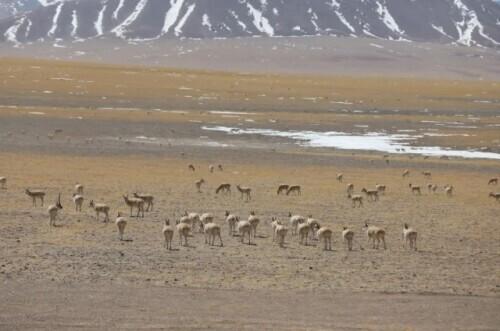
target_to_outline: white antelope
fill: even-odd
[[[57,215],[59,210],[63,209],[63,207],[61,204],[60,200],[61,194],[59,193],[58,199],[55,204],[49,206],[47,210],[48,210],[49,216],[49,226],[55,226],[55,223]]]
[[[162,231],[164,238],[164,247],[168,249],[169,250],[171,250],[171,246],[174,234],[174,229],[170,224],[170,220],[168,219],[166,219],[164,223],[164,225]]]
[[[133,194],[135,198],[142,199],[147,205],[145,211],[147,211],[148,212],[153,210],[154,204],[154,196],[150,194],[144,193],[135,193]]]
[[[274,230],[275,233],[274,234],[275,240],[281,248],[282,246],[283,248],[285,241],[285,240],[288,230],[288,228],[280,223],[277,223],[277,224]]]
[[[99,221],[99,217],[101,213],[103,213],[105,217],[104,218],[104,222],[108,222],[109,220],[109,212],[110,208],[108,205],[101,203],[94,203],[93,199],[92,201],[91,199],[89,206],[90,208],[94,209],[94,210],[96,214],[96,220]]]
[[[136,218],[137,216],[138,218],[141,213],[143,218],[144,216],[144,200],[143,200],[139,198],[129,198],[128,196],[124,195],[123,197],[125,202],[128,207],[130,207],[130,217],[133,217],[133,210],[134,206],[137,210]]]
[[[299,224],[305,223],[306,222],[306,218],[300,215],[292,215],[290,211],[289,214],[289,218],[290,226],[292,230],[292,235],[296,235],[297,233],[298,228]]]
[[[402,237],[404,241],[404,247],[406,247],[406,244],[409,243],[409,248],[412,249],[417,250],[417,231],[412,228],[410,228],[406,222],[403,226]]]
[[[41,205],[43,208],[44,202],[45,192],[40,190],[33,190],[27,189],[26,188],[25,193],[32,198],[32,202],[34,207],[36,207],[36,199],[38,199],[41,201]]]
[[[211,222],[210,223],[204,224],[203,227],[205,235],[205,244],[210,244],[208,245],[214,246],[215,244],[215,239],[218,238],[220,242],[220,247],[223,247],[223,244],[221,236],[221,229],[219,225],[215,223]]]
[[[79,194],[73,193],[72,199],[75,205],[75,211],[82,211],[82,206],[84,201],[84,197],[83,196]]]
[[[366,221],[364,227],[367,234],[368,241],[371,241],[374,249],[378,249],[381,241],[383,244],[384,249],[386,249],[385,234],[385,230],[375,226],[369,226]]]
[[[244,220],[240,220],[237,224],[237,230],[240,236],[241,243],[245,242],[244,241],[244,237],[247,236],[248,236],[248,243],[250,246],[251,242],[252,230],[252,226],[249,222]]]
[[[304,245],[305,243],[306,247],[308,245],[308,241],[309,233],[311,228],[310,228],[309,224],[305,223],[303,223],[298,225],[298,229],[299,239],[300,244]]]
[[[322,227],[317,230],[316,234],[320,242],[323,241],[324,245],[324,250],[329,250],[333,249],[331,247],[332,237],[333,231],[330,229],[326,227]]]
[[[348,194],[348,198],[352,201],[352,207],[354,208],[356,207],[356,203],[360,208],[363,204],[363,197],[360,195],[354,195]]]
[[[343,175],[344,174],[340,173],[336,175],[336,178],[338,182],[342,182],[343,180]]]
[[[236,226],[239,221],[239,219],[236,215],[228,213],[230,212],[226,210],[225,213],[226,218],[226,222],[228,223],[229,234],[230,236],[234,235],[234,234],[236,230]]]
[[[402,175],[403,178],[406,178],[410,176],[410,172],[407,168],[406,171],[405,169]]]
[[[377,190],[368,190],[365,188],[364,188],[360,191],[364,193],[365,193],[366,197],[371,199],[368,201],[378,201],[379,199],[379,191]]]
[[[409,187],[412,193],[417,195],[421,195],[421,190],[420,186],[416,186],[411,184],[413,183],[409,183]]]
[[[83,195],[84,190],[84,186],[81,184],[76,184],[74,189],[76,194],[81,195]]]
[[[180,245],[183,246],[188,246],[188,237],[191,230],[191,227],[187,224],[180,221],[176,221],[176,226],[179,236]],[[184,240],[184,245],[183,242],[183,238]]]
[[[123,218],[120,212],[118,212],[117,217],[115,221],[115,223],[118,229],[119,237],[120,241],[123,241],[123,237],[126,225],[127,225],[127,221],[124,216]]]
[[[349,183],[346,188],[346,190],[348,195],[353,193],[354,191],[354,184],[350,183]]]
[[[251,211],[249,216],[248,218],[248,222],[251,224],[252,228],[252,234],[254,238],[257,236],[257,228],[260,222],[260,219],[256,216],[254,211]]]
[[[346,227],[343,227],[342,236],[344,243],[349,251],[352,251],[354,235],[354,232]]]

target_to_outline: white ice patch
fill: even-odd
[[[196,6],[196,4],[194,3],[188,7],[188,9],[177,25],[174,30],[175,31],[175,35],[178,36],[182,33],[182,29],[186,22],[189,17],[195,8]]]
[[[51,28],[48,33],[49,36],[53,36],[55,33],[58,27],[58,22],[64,3],[62,2],[56,7],[56,11],[54,15],[52,20],[52,24]]]
[[[118,5],[112,15],[113,18],[116,19],[118,18],[119,10],[120,12],[121,8],[123,8],[125,0],[120,0],[120,1]]]
[[[288,138],[297,141],[299,145],[309,147],[325,147],[350,150],[368,150],[400,154],[418,154],[434,156],[445,156],[469,158],[500,159],[500,154],[488,152],[455,150],[444,149],[440,147],[425,147],[411,146],[410,143],[415,141],[418,137],[405,134],[395,134],[391,135],[383,133],[369,133],[361,135],[355,135],[342,132],[291,131],[280,131],[268,129],[246,129],[220,126],[212,127],[203,126],[202,130],[223,132],[233,135],[250,134],[267,136]]]
[[[431,25],[433,29],[437,31],[441,34],[453,40],[454,38],[445,32],[443,27],[434,25],[433,23],[432,25]]]
[[[7,41],[9,41],[17,44],[18,42],[17,37],[17,33],[20,27],[24,22],[26,18],[24,17],[22,18],[20,18],[17,22],[7,29],[4,35]]]
[[[458,32],[459,36],[458,43],[468,46],[471,46],[474,42],[472,36],[473,32],[477,30],[480,35],[495,45],[500,45],[500,43],[495,40],[489,36],[485,34],[483,25],[481,24],[475,11],[470,9],[460,0],[454,0],[455,6],[461,11],[462,17],[462,21],[456,23],[456,28]]]
[[[104,13],[107,7],[107,4],[106,4],[102,6],[101,10],[100,10],[96,21],[94,24],[95,29],[97,34],[97,36],[99,36],[103,35],[103,25]]]
[[[247,3],[247,6],[249,10],[249,14],[253,17],[253,23],[257,30],[269,36],[273,36],[274,34],[274,30],[273,28],[270,24],[267,18],[263,16],[263,13],[255,8],[249,3]]]
[[[72,23],[71,21],[72,28],[71,35],[73,38],[76,37],[78,28],[78,19],[77,15],[76,10],[73,10],[72,15]]]
[[[131,25],[138,17],[146,5],[148,1],[149,0],[140,0],[131,14],[120,24],[111,31],[113,33],[118,37],[123,38],[125,38],[125,35],[127,27]]]
[[[234,19],[236,20],[237,24],[241,27],[243,31],[247,31],[247,25],[239,19],[239,16],[234,12],[236,11],[231,10],[229,12]]]
[[[388,8],[377,1],[377,12],[382,19],[387,28],[392,31],[400,35],[404,35],[405,31],[401,29],[389,11]]]
[[[245,112],[241,112],[223,111],[209,111],[209,113],[213,114],[236,115],[254,115],[257,113]]]
[[[162,30],[162,34],[167,34],[171,28],[177,21],[179,17],[180,13],[180,11],[184,2],[184,0],[170,0],[170,4],[171,6],[168,10],[165,16],[165,18]]]
[[[341,22],[349,29],[351,33],[355,33],[356,32],[354,28],[340,11],[340,4],[335,0],[331,0],[330,6],[333,8],[335,13]]]
[[[204,26],[208,28],[210,30],[212,30],[212,26],[208,15],[206,14],[205,13],[202,17],[202,26]]]

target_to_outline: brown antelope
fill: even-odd
[[[188,169],[194,172],[195,170],[195,169],[194,165],[190,164],[188,165]]]
[[[421,191],[420,186],[416,186],[411,184],[413,183],[409,183],[409,187],[412,193],[414,194],[421,195]]]
[[[103,213],[105,217],[104,220],[104,222],[108,222],[109,220],[109,212],[110,208],[108,205],[101,203],[94,203],[93,199],[92,201],[91,199],[89,206],[90,208],[94,209],[94,210],[96,214],[96,220],[99,221],[99,217],[100,213]]]
[[[224,183],[219,185],[215,192],[217,194],[222,193],[227,194],[231,194],[231,185],[228,183]]]
[[[45,192],[40,190],[33,190],[27,189],[26,188],[25,193],[32,198],[32,202],[34,207],[36,207],[36,199],[38,199],[41,201],[41,205],[43,208],[44,202]]]
[[[490,180],[489,178],[488,185],[497,185],[498,183],[498,178],[491,178]]]
[[[284,192],[285,194],[288,191],[289,185],[285,184],[280,184],[278,187],[277,191],[277,195],[279,195]]]
[[[291,187],[290,185],[286,193],[287,196],[291,194],[291,193],[295,193],[295,194],[300,196],[301,194],[301,186],[297,185],[292,185]]]
[[[247,201],[251,200],[251,188],[247,187],[243,187],[239,185],[236,186],[241,195],[240,197],[241,199],[245,198],[245,201]]]
[[[198,194],[199,193],[201,193],[201,187],[203,183],[204,185],[205,181],[202,177],[201,179],[195,182],[195,185],[197,189]]]
[[[5,177],[0,177],[0,187],[1,189],[5,189],[6,188],[7,178]]]

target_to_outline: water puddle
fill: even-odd
[[[232,127],[218,126],[209,127],[203,125],[202,130],[224,132],[231,135],[255,134],[264,136],[288,138],[297,141],[298,145],[310,147],[326,147],[350,150],[367,150],[399,154],[419,154],[433,156],[443,156],[471,158],[500,159],[500,154],[496,153],[471,150],[458,150],[444,149],[440,147],[434,146],[423,147],[419,146],[412,146],[411,143],[416,141],[421,136],[417,136],[405,134],[388,134],[375,132],[363,134],[352,134],[340,132],[292,131],[280,131],[268,129],[259,129],[253,128],[245,129]]]

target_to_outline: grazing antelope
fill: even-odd
[[[417,233],[414,229],[409,227],[407,223],[404,223],[403,228],[402,235],[404,242],[404,247],[406,247],[406,244],[409,243],[409,248],[412,249],[417,250],[417,244],[416,246],[417,240]]]
[[[500,193],[497,192],[497,193],[490,192],[489,195],[489,197],[495,198],[497,202],[500,202]]]
[[[82,184],[76,184],[74,190],[75,188],[75,193],[79,195],[83,195],[84,187]]]
[[[336,179],[338,182],[342,182],[343,180],[343,175],[344,174],[340,173],[336,175]]]
[[[409,183],[409,187],[412,193],[417,195],[421,195],[421,191],[420,186],[416,186],[411,184],[413,183]]]
[[[364,188],[360,191],[366,194],[367,198],[370,198],[370,201],[378,201],[379,199],[379,194],[378,196],[379,191],[377,190],[368,190],[365,188]]]
[[[285,194],[288,191],[289,185],[285,184],[280,184],[278,187],[277,191],[277,195],[279,195],[284,192]]]
[[[6,188],[7,178],[5,177],[0,177],[0,187],[1,189],[5,189]]]
[[[403,178],[406,178],[410,176],[410,171],[407,169],[405,169],[402,175]]]
[[[423,173],[422,171],[422,175],[427,178],[430,179],[432,176],[431,172],[428,171],[424,171]]]
[[[231,185],[228,183],[224,183],[219,185],[215,192],[217,194],[221,193],[221,192],[225,194],[231,194]]]
[[[286,193],[287,196],[291,194],[291,193],[295,193],[295,194],[300,196],[301,194],[301,186],[297,185],[292,185],[291,187],[290,185]]]
[[[491,178],[490,180],[489,178],[488,185],[497,185],[498,183],[498,178]]]
[[[40,190],[33,190],[27,189],[26,188],[25,193],[32,198],[32,202],[34,207],[36,207],[36,199],[38,199],[41,201],[41,205],[43,208],[44,202],[45,192]]]
[[[352,207],[355,208],[357,203],[359,208],[363,205],[363,197],[360,195],[354,195],[348,194],[348,198],[351,199],[352,203]]]
[[[164,225],[162,231],[164,238],[164,247],[168,249],[169,250],[171,250],[172,238],[173,240],[174,233],[174,229],[171,225],[170,227],[170,220],[168,219],[166,219],[164,223]]]
[[[91,199],[89,206],[91,208],[96,212],[96,220],[99,221],[99,217],[100,213],[103,213],[105,217],[104,220],[104,222],[108,222],[109,220],[109,212],[110,208],[108,205],[101,203],[94,203],[93,199],[92,201]]]
[[[251,188],[247,187],[243,187],[239,185],[236,186],[241,195],[240,197],[241,199],[245,198],[245,201],[247,201],[251,200]]]
[[[73,193],[72,199],[75,205],[75,210],[76,212],[80,211],[81,212],[84,199],[84,197],[83,196],[79,194]]]
[[[49,206],[47,210],[48,210],[49,216],[49,226],[55,226],[55,223],[57,215],[59,210],[63,209],[63,207],[60,200],[61,194],[59,193],[58,199],[55,204]]]
[[[130,207],[130,217],[133,217],[133,210],[134,206],[137,210],[137,214],[136,217],[140,217],[139,216],[141,213],[143,218],[144,216],[144,200],[143,200],[139,198],[129,198],[128,196],[124,195],[123,197],[126,204],[126,205]]]
[[[115,221],[115,223],[117,226],[119,234],[119,237],[120,241],[123,241],[123,237],[126,225],[127,225],[127,221],[124,216],[123,218],[120,212],[118,212],[117,217]]]
[[[190,164],[188,165],[188,169],[194,172],[195,170],[195,169],[194,165]]]
[[[365,222],[364,228],[367,234],[368,241],[373,243],[373,248],[378,250],[380,242],[384,243],[383,244],[384,249],[386,249],[385,234],[385,230],[375,226],[369,226],[367,222]],[[375,244],[376,241],[376,246]]]
[[[203,183],[204,185],[205,181],[202,177],[201,179],[195,182],[195,185],[197,189],[198,194],[199,193],[201,193],[201,187]]]
[[[135,198],[142,199],[146,204],[147,202],[146,210],[147,212],[151,210],[151,211],[153,210],[154,202],[154,196],[150,194],[140,193],[135,193],[133,194]]]

